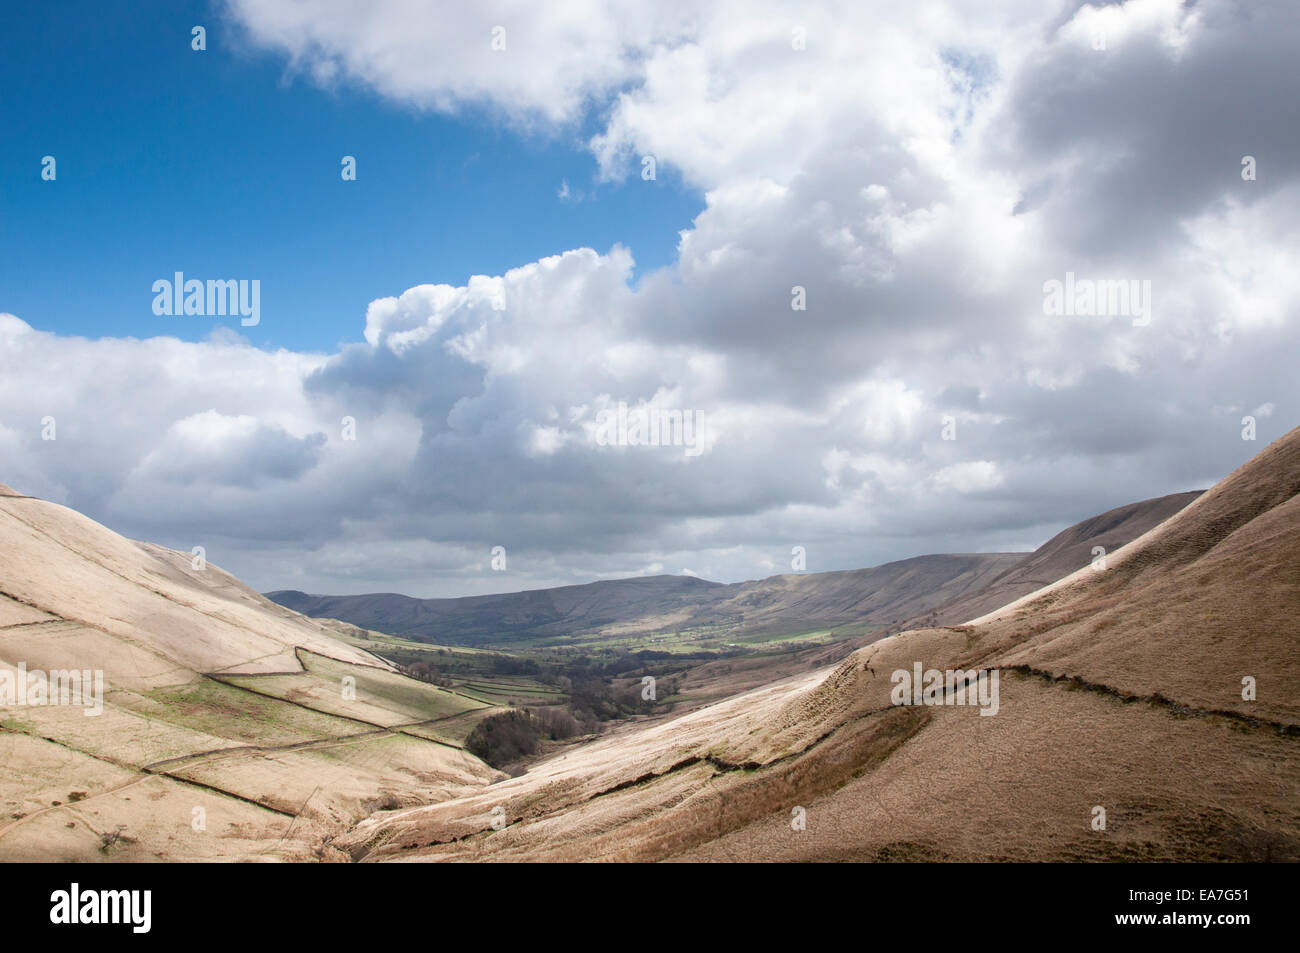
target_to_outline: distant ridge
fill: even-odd
[[[268,592],[266,598],[308,616],[339,619],[365,628],[447,644],[501,645],[578,635],[651,633],[682,628],[731,626],[738,636],[794,632],[810,628],[896,631],[922,624],[961,622],[1010,602],[1089,563],[1094,545],[1112,551],[1150,529],[1197,497],[1196,490],[1118,507],[1070,527],[1032,553],[939,554],[914,557],[864,569],[778,575],[736,584],[723,584],[689,576],[658,575],[492,595],[430,599],[387,593],[346,596],[310,595],[293,589]]]
[[[617,630],[621,634],[664,631],[680,628],[729,625],[744,633],[772,632],[802,626],[877,626],[978,588],[1018,563],[1026,554],[951,554],[916,557],[867,569],[775,576],[739,584],[723,584],[688,576],[659,575],[503,594],[443,599],[419,599],[396,594],[345,596],[312,596],[296,591],[276,591],[265,594],[273,601],[309,616],[337,618],[365,628],[450,644],[504,644]]]

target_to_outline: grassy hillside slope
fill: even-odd
[[[330,859],[329,838],[377,809],[444,799],[502,776],[438,732],[440,723],[496,710],[492,704],[401,676],[382,658],[350,644],[322,625],[272,603],[214,566],[196,567],[190,555],[129,541],[66,508],[0,488],[0,680],[14,686],[39,674],[77,669],[100,674],[103,692],[95,692],[93,676],[53,704],[12,694],[0,707],[0,860]]]

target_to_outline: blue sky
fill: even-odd
[[[257,345],[328,352],[361,336],[367,303],[422,283],[464,284],[470,274],[494,274],[572,248],[587,246],[603,252],[618,242],[632,250],[639,274],[672,261],[680,230],[702,209],[702,198],[668,168],[650,182],[638,176],[600,184],[596,162],[585,144],[592,131],[589,119],[529,133],[502,126],[487,110],[446,116],[385,100],[352,81],[324,88],[289,69],[287,56],[251,49],[208,3],[61,3],[57,17],[38,4],[7,8],[0,40],[0,125],[6,143],[0,158],[0,306],[39,329],[93,337],[174,335],[190,341],[204,338],[221,318],[154,316],[151,283],[181,270],[187,277],[261,279],[261,325],[238,329]],[[190,31],[198,23],[208,28],[206,52],[192,51]],[[47,154],[57,159],[57,180],[42,182],[40,161]],[[357,181],[340,179],[342,156],[357,157]],[[557,196],[564,180],[582,202]]]
[[[74,508],[124,534],[207,556],[258,588],[460,596],[664,572],[733,581],[790,571],[797,546],[809,571],[856,568],[927,553],[1028,550],[1068,525],[1125,503],[1210,485],[1297,424],[1300,383],[1292,365],[1300,343],[1300,25],[1290,0],[1172,2],[1043,0],[900,4],[883,0],[603,0],[599,3],[224,0],[220,5],[79,3],[6,9],[0,55],[0,483]],[[260,320],[154,316],[152,283],[180,271],[193,280],[260,280]],[[1054,314],[1044,292],[1069,274],[1151,288],[1143,313]],[[696,446],[599,440],[600,421],[621,408],[701,421]],[[358,181],[340,179],[342,156],[357,157]],[[206,52],[190,49],[193,25],[208,27]],[[57,158],[57,181],[41,181],[41,156]],[[656,181],[640,178],[643,155],[658,158]]]

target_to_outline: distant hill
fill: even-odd
[[[1026,554],[925,555],[868,569],[775,576],[766,579],[727,585],[688,576],[661,575],[512,593],[445,599],[418,599],[402,595],[313,596],[297,591],[267,592],[267,598],[305,615],[340,619],[365,628],[447,644],[502,645],[604,633],[623,635],[698,627],[729,626],[739,636],[812,627],[879,626],[980,588],[1020,562]]]
[[[688,576],[659,575],[505,594],[424,600],[394,593],[343,596],[311,595],[291,589],[266,593],[268,599],[309,616],[339,619],[364,628],[453,645],[507,645],[595,635],[625,635],[695,628],[727,627],[733,638],[816,629],[845,629],[847,635],[882,628],[892,632],[922,624],[962,622],[1009,602],[1090,563],[1094,545],[1113,551],[1176,512],[1199,495],[1193,491],[1131,504],[1075,524],[1032,553],[946,554],[919,556],[865,569],[781,575],[735,584],[722,584]]]
[[[688,617],[696,607],[717,597],[709,595],[726,586],[689,576],[661,575],[501,594],[439,599],[422,599],[391,593],[344,596],[318,596],[290,590],[267,593],[268,599],[306,615],[339,619],[368,629],[448,644],[479,645],[536,640],[598,630],[638,621],[650,626]]]

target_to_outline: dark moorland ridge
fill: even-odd
[[[949,554],[920,556],[865,569],[775,576],[729,585],[687,576],[661,575],[512,593],[455,598],[421,599],[390,593],[343,596],[311,595],[290,589],[265,594],[273,601],[305,615],[338,619],[370,629],[448,644],[497,645],[597,633],[616,626],[621,634],[726,625],[736,626],[737,634],[798,631],[810,627],[886,627],[893,632],[923,624],[955,624],[972,619],[1090,564],[1094,545],[1111,552],[1151,529],[1198,497],[1203,491],[1189,491],[1122,506],[1071,526],[1031,553]]]

